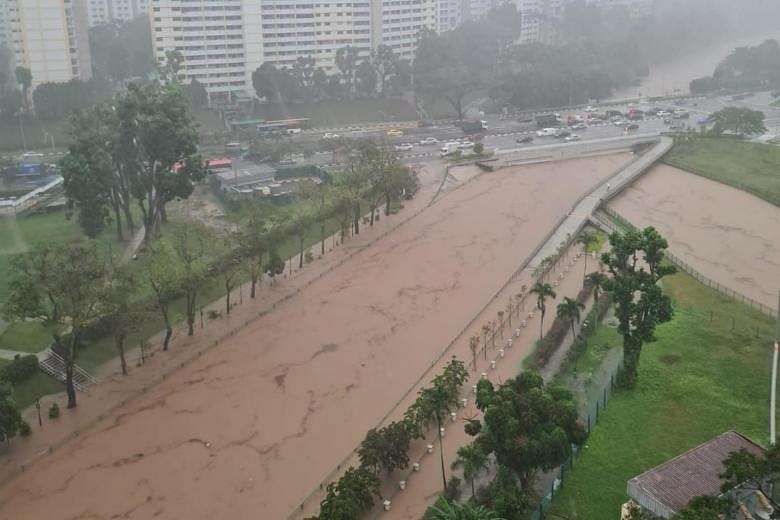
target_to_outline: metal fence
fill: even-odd
[[[560,466],[548,478],[542,495],[531,516],[531,520],[544,520],[551,509],[554,497],[563,489],[568,474],[572,469],[580,453],[580,449],[573,445],[568,459]],[[589,434],[601,416],[614,392],[615,386],[615,379],[622,366],[622,357],[617,367],[609,375],[602,386],[598,390],[584,397],[587,401],[581,416],[582,422]]]
[[[725,295],[743,303],[769,316],[773,317],[777,315],[777,310],[740,293],[707,277],[690,265],[672,253],[668,251],[664,254],[676,267],[692,276],[701,283]],[[623,228],[635,230],[637,229],[632,223],[608,206],[602,206],[601,209],[607,216]],[[611,223],[605,222],[601,222],[608,225]]]

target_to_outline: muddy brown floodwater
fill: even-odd
[[[780,208],[738,189],[665,165],[658,165],[627,189],[609,205],[636,226],[653,225],[669,242],[669,250],[710,279],[772,308],[777,308],[777,292],[780,288]]]
[[[53,518],[70,520],[120,518],[145,519],[285,518],[345,455],[349,453],[426,369],[434,357],[506,280],[580,194],[612,173],[631,156],[621,154],[509,169],[481,175],[445,195],[431,207],[359,253],[224,342],[38,463],[0,489],[0,517],[14,519]]]

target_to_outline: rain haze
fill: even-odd
[[[0,519],[200,519],[343,520],[745,519],[777,516],[776,384],[780,335],[780,1],[764,0],[0,0]]]

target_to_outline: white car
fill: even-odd
[[[555,136],[557,130],[554,128],[543,128],[545,129],[538,130],[536,133],[537,137],[544,137]]]
[[[394,147],[396,151],[409,151],[413,150],[413,145],[410,143],[404,143],[396,145]]]
[[[579,122],[570,126],[571,129],[574,130],[582,130],[587,129],[587,125],[583,122]]]
[[[598,109],[592,106],[588,106],[585,110],[585,112],[590,113],[594,113],[598,112]]]
[[[323,133],[322,139],[338,139],[340,136],[337,134],[329,132],[328,132],[324,134]]]
[[[565,138],[565,142],[572,142],[581,140],[581,138],[579,135],[575,134],[572,134],[566,137]]]
[[[438,143],[440,141],[434,137],[428,137],[423,139],[418,143],[421,145],[433,145]]]
[[[470,141],[464,141],[460,143],[459,142],[458,148],[461,150],[465,150],[470,149],[474,147],[474,143]]]
[[[627,121],[620,119],[613,122],[614,126],[622,127],[623,126],[627,126],[629,123]]]
[[[662,110],[656,113],[657,116],[662,118],[666,118],[671,116],[672,114],[671,115],[668,111]]]

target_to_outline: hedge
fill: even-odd
[[[23,381],[31,377],[37,373],[39,366],[37,356],[31,354],[23,356],[16,355],[11,363],[0,368],[0,380],[3,380],[13,385]]]

